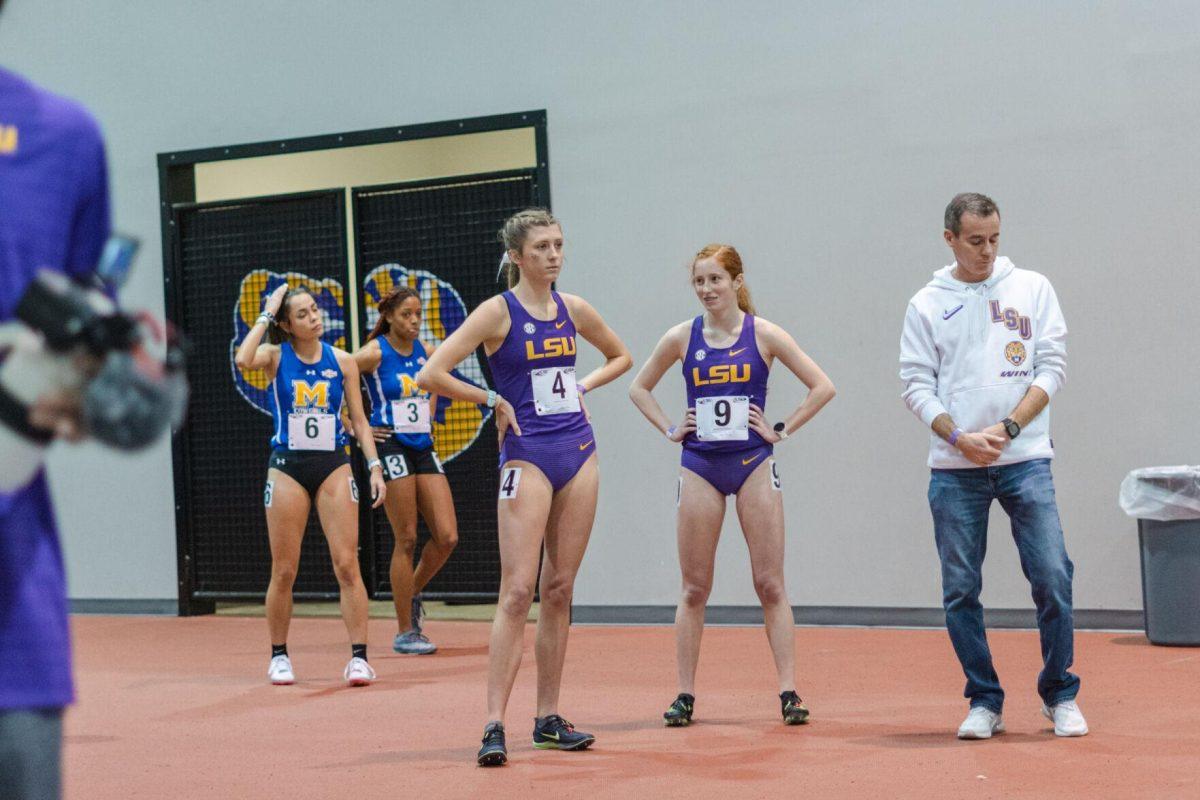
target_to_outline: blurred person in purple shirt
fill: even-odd
[[[80,277],[91,272],[111,231],[104,145],[96,122],[82,106],[39,87],[0,66],[0,324],[11,321],[17,305],[38,269],[53,269]],[[54,798],[60,796],[62,710],[74,700],[64,567],[45,474],[39,470],[32,482],[15,492],[0,493],[0,798]]]

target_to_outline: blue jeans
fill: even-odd
[[[1037,691],[1047,706],[1071,699],[1078,694],[1080,679],[1067,670],[1073,662],[1072,563],[1067,556],[1048,458],[1000,466],[959,469],[933,469],[928,493],[942,571],[943,597],[948,632],[967,679],[964,695],[972,706],[983,706],[1000,714],[1004,698],[987,642],[980,596],[990,506],[995,498],[1008,515],[1024,574],[1029,581],[1036,610],[1044,668],[1038,676]]]

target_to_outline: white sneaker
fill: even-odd
[[[1087,724],[1078,706],[1073,700],[1061,702],[1053,706],[1043,705],[1042,714],[1054,722],[1054,730],[1056,735],[1062,737],[1072,737],[1085,735],[1089,732]]]
[[[288,655],[280,655],[272,658],[269,665],[268,672],[268,676],[271,683],[275,685],[290,685],[295,682],[295,678],[292,666]]]
[[[957,735],[959,739],[988,739],[995,733],[1004,733],[1005,727],[1001,715],[994,712],[982,706],[973,706],[958,730]]]
[[[367,661],[359,657],[352,657],[348,663],[344,671],[344,678],[348,686],[365,686],[370,684],[376,677],[376,673]]]

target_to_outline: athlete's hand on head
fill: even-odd
[[[370,483],[373,501],[372,508],[378,508],[384,501],[386,493],[386,482],[383,476],[382,468],[370,470]]]
[[[768,443],[773,444],[781,441],[781,437],[774,431],[772,426],[767,423],[763,416],[762,410],[752,402],[749,406],[749,427],[757,433]]]
[[[1007,440],[1007,436],[994,434],[985,430],[984,432],[963,433],[957,438],[956,447],[970,461],[981,466],[989,466],[999,458],[1003,447]]]
[[[505,399],[497,395],[494,413],[498,436],[498,442],[501,446],[510,427],[515,434],[520,437],[521,431],[516,419],[515,408]]]
[[[667,437],[672,441],[678,443],[682,442],[687,436],[696,430],[696,417],[694,408],[689,408],[682,423],[673,430]]]
[[[378,443],[386,442],[391,438],[394,432],[391,427],[372,427],[372,432],[373,440]]]
[[[264,302],[263,313],[268,313],[272,315],[276,315],[282,306],[284,296],[287,292],[289,288],[288,283],[283,283],[272,292]]]

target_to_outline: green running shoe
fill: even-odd
[[[809,716],[809,712],[798,695],[793,689],[780,694],[783,720],[786,725],[798,725],[807,723]]]
[[[544,718],[536,718],[533,734],[533,744],[536,749],[584,750],[595,741],[595,737],[591,734],[576,731],[573,725],[555,713]]]
[[[665,727],[682,727],[690,725],[692,718],[695,698],[692,694],[680,693],[663,715]]]

